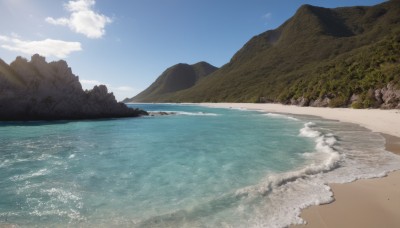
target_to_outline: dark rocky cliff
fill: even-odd
[[[65,61],[61,60],[60,61],[47,63],[44,57],[37,55],[32,56],[30,61],[23,58],[19,57],[9,65],[0,59],[0,120],[49,120],[72,119],[110,118],[119,117],[134,117],[147,114],[146,112],[129,108],[125,104],[117,102],[113,94],[108,92],[105,85],[96,86],[90,91],[83,90],[78,77],[74,75]]]

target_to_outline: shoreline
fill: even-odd
[[[330,228],[339,227],[346,228],[361,227],[365,228],[386,227],[400,227],[400,211],[398,210],[400,203],[400,170],[389,173],[387,176],[381,178],[365,179],[361,179],[353,182],[342,184],[329,184],[335,199],[333,202],[328,204],[311,206],[302,210],[301,217],[308,223],[303,225],[291,225],[290,228]],[[386,150],[396,154],[400,155],[400,138],[382,133],[380,134],[386,138]]]
[[[334,196],[334,201],[328,204],[311,206],[302,210],[300,217],[307,222],[303,225],[291,225],[290,228],[331,228],[340,227],[344,228],[361,227],[367,228],[382,227],[400,227],[400,210],[398,210],[400,203],[400,171],[392,171],[386,176],[381,178],[365,179],[357,180],[353,182],[342,184],[329,184]],[[397,129],[393,126],[400,126],[400,110],[355,109],[343,108],[336,109],[328,108],[303,107],[282,105],[278,104],[257,104],[235,103],[203,103],[202,106],[218,108],[240,108],[268,112],[317,116],[326,119],[337,120],[357,124],[374,132],[378,132],[385,138],[386,142],[385,146],[387,151],[400,155],[400,129]]]
[[[198,105],[217,108],[239,108],[259,111],[291,114],[302,115],[317,116],[326,119],[335,120],[357,124],[369,129],[374,132],[384,133],[385,134],[400,137],[400,128],[396,128],[393,126],[400,126],[400,110],[392,109],[388,110],[374,109],[362,109],[340,108],[303,107],[290,105],[274,104],[263,103],[259,104],[253,103],[199,103]]]

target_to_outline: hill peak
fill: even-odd
[[[306,4],[300,7],[292,18],[288,24],[289,31],[294,31],[299,34],[306,34],[309,36],[314,34],[317,35],[324,35],[336,37],[348,37],[354,35],[352,31],[348,27],[345,22],[344,18],[334,9],[325,8]]]
[[[206,66],[213,66],[207,62],[203,61],[199,61],[201,62],[198,62],[194,64],[191,65],[194,66],[199,65]]]
[[[217,70],[218,68],[204,61],[200,61],[200,62],[190,65],[186,63],[179,63],[170,67],[163,72],[156,80],[152,85],[145,90],[134,97],[130,99],[125,99],[124,102],[150,102],[156,100],[165,95],[171,93],[187,89],[193,86],[201,79],[207,76]]]
[[[303,105],[324,106],[344,106],[354,103],[356,107],[398,107],[398,101],[390,101],[386,98],[395,93],[394,85],[399,86],[399,64],[400,8],[399,0],[391,0],[372,6],[362,6],[331,8],[326,8],[309,5],[302,5],[293,16],[276,29],[267,31],[253,37],[233,56],[230,62],[219,69],[210,76],[199,81],[195,86],[173,94],[169,94],[155,101],[172,102],[247,102],[270,101]]]

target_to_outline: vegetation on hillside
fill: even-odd
[[[286,103],[291,99],[305,98],[311,101],[326,97],[331,98],[330,107],[339,107],[348,106],[352,96],[357,94],[358,98],[353,103],[353,108],[363,108],[376,107],[380,104],[376,104],[374,100],[374,91],[383,88],[389,84],[400,89],[400,31],[394,34],[388,35],[384,40],[350,52],[342,55],[324,64],[300,79],[298,79],[283,91],[279,94],[277,101]]]
[[[167,96],[172,93],[186,89],[187,89],[193,86],[202,78],[207,76],[218,69],[215,67],[205,62],[200,62],[192,65],[180,63],[173,66],[164,71],[151,86],[134,97],[129,99],[125,99],[124,102],[151,102],[155,100],[161,99]]]
[[[275,30],[271,30],[254,37],[247,43],[232,57],[231,61],[210,75],[201,79],[193,86],[187,89],[167,94],[151,101],[157,102],[276,102],[303,105],[340,107],[351,105],[356,108],[378,107],[383,103],[375,95],[375,90],[388,88],[393,89],[399,88],[400,74],[400,1],[393,0],[371,7],[349,7],[330,9],[306,5],[299,8],[295,15]],[[397,104],[388,104],[389,108]],[[398,98],[400,104],[400,94]]]

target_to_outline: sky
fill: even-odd
[[[0,58],[10,64],[18,55],[29,59],[35,53],[45,56],[47,61],[66,60],[74,74],[78,76],[84,89],[90,89],[97,84],[105,84],[118,100],[133,96],[145,89],[167,68],[178,63],[193,64],[204,60],[215,66],[220,67],[229,62],[232,56],[252,37],[263,32],[276,28],[292,16],[301,5],[308,4],[329,8],[360,5],[368,6],[383,2],[383,0],[337,0],[333,1],[317,0],[191,0],[0,0]]]

